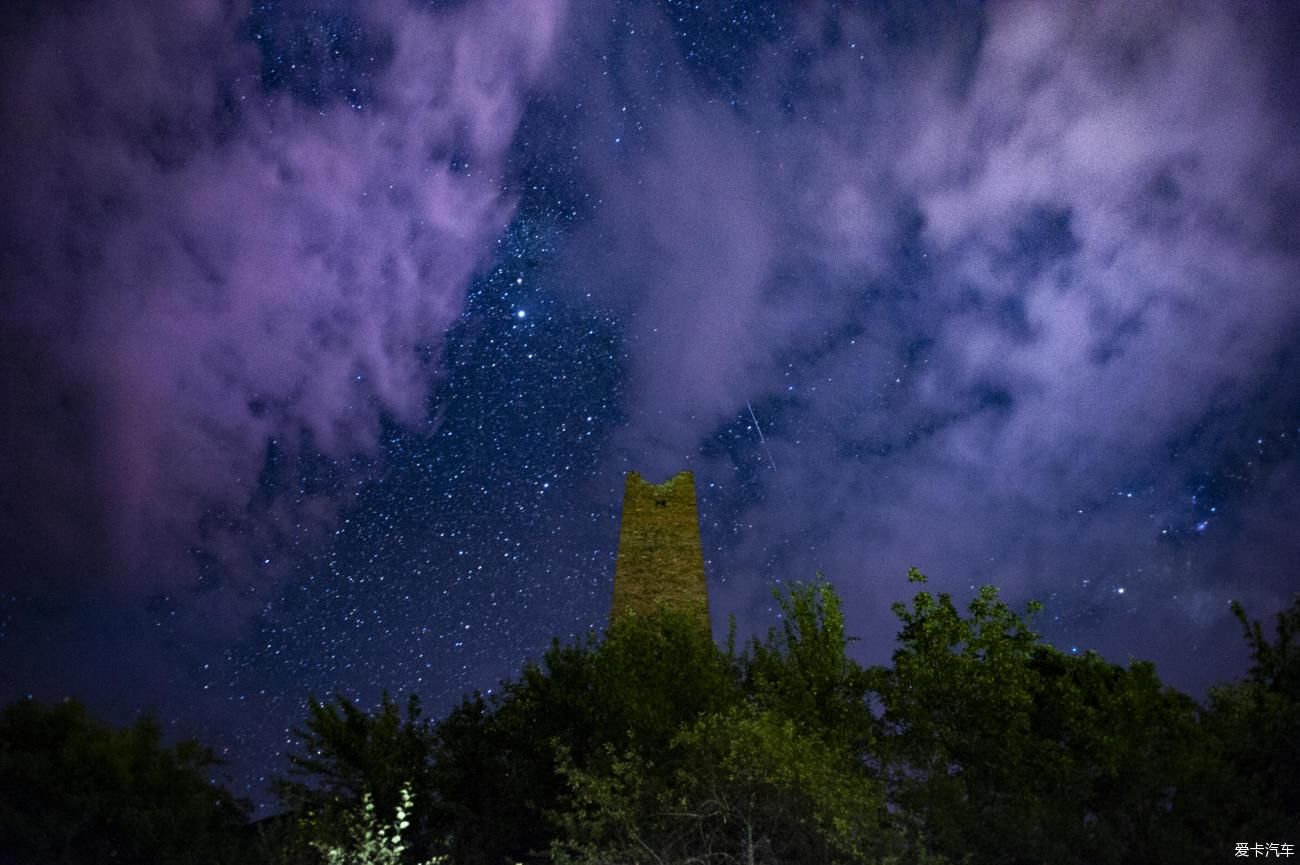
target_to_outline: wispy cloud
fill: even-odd
[[[6,571],[19,577],[15,591],[56,598],[74,578],[83,589],[141,596],[196,590],[192,553],[202,550],[229,582],[218,603],[236,625],[268,598],[278,566],[268,555],[332,520],[338,495],[299,490],[291,477],[275,502],[256,500],[270,442],[286,463],[305,449],[342,460],[373,451],[382,415],[421,423],[445,330],[460,312],[468,281],[511,216],[514,203],[502,190],[507,152],[529,88],[543,72],[562,18],[560,4],[524,2],[458,5],[429,12],[401,2],[369,4],[355,18],[374,51],[364,100],[297,100],[291,90],[264,90],[262,59],[242,15],[225,2],[58,7],[41,10],[6,40],[1,141],[6,193],[1,260],[6,451],[3,538]]]
[[[761,42],[738,99],[682,75],[667,83],[615,68],[607,100],[632,105],[644,123],[631,134],[622,110],[597,111],[584,140],[602,205],[577,256],[582,287],[624,312],[629,328],[631,423],[613,444],[611,458],[663,474],[690,460],[722,490],[735,487],[732,457],[699,458],[700,444],[744,415],[747,399],[771,413],[765,431],[780,471],[764,474],[765,494],[744,505],[744,542],[722,569],[765,579],[824,566],[853,599],[859,615],[892,634],[880,613],[906,564],[917,563],[958,585],[992,578],[1018,594],[1062,594],[1058,608],[1118,610],[1106,600],[1128,579],[1142,580],[1167,600],[1174,581],[1203,586],[1223,581],[1208,555],[1175,579],[1161,528],[1177,521],[1183,482],[1218,457],[1209,451],[1170,460],[1169,442],[1209,426],[1284,422],[1256,404],[1224,417],[1215,407],[1278,373],[1300,329],[1297,114],[1276,83],[1290,67],[1269,20],[1214,4],[1065,7],[997,3],[985,15],[954,11],[911,19],[809,9],[781,41]],[[1264,570],[1262,584],[1281,585],[1282,555]],[[1256,542],[1285,546],[1284,532]],[[1281,375],[1294,397],[1297,376]]]

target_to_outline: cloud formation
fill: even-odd
[[[1176,577],[1171,562],[1191,555],[1160,539],[1191,524],[1178,501],[1189,472],[1211,469],[1221,454],[1205,450],[1171,461],[1170,444],[1195,432],[1201,439],[1285,431],[1285,407],[1221,412],[1271,375],[1296,395],[1292,345],[1299,333],[1300,124],[1286,90],[1295,70],[1273,16],[1220,6],[1111,3],[1082,9],[1014,3],[934,15],[806,10],[781,41],[759,44],[739,98],[684,75],[666,85],[620,69],[584,140],[602,205],[578,254],[583,287],[625,313],[628,330],[631,424],[612,445],[612,459],[665,475],[689,460],[722,489],[735,487],[734,453],[700,459],[700,446],[755,404],[778,466],[743,517],[750,538],[723,567],[766,583],[769,567],[826,568],[865,617],[893,636],[880,612],[905,566],[914,562],[959,585],[994,579],[1017,595],[1061,593],[1072,607],[1110,615],[1115,594],[1129,579],[1166,598],[1183,583],[1185,598],[1225,577],[1206,555]],[[1256,585],[1282,587],[1289,545],[1276,523],[1253,516],[1263,499],[1247,499],[1241,517],[1275,551]],[[643,134],[629,134],[621,102],[645,118]]]
[[[0,540],[11,591],[51,598],[71,588],[139,596],[194,590],[193,554],[200,549],[230,582],[220,602],[257,608],[270,596],[259,588],[279,564],[262,560],[266,550],[312,534],[331,519],[337,503],[289,481],[274,502],[257,499],[270,441],[283,463],[308,450],[341,461],[373,451],[382,416],[422,423],[445,329],[460,313],[467,284],[514,210],[503,179],[506,156],[528,89],[543,72],[562,16],[560,4],[525,2],[456,5],[427,12],[401,2],[365,4],[360,22],[380,58],[359,104],[296,99],[287,90],[267,91],[255,38],[247,38],[246,11],[216,0],[57,6],[33,13],[5,39],[0,147],[6,197],[0,265],[0,314],[4,376],[5,504]]]

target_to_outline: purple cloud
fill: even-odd
[[[3,545],[14,558],[14,591],[54,597],[68,587],[52,575],[79,572],[86,588],[136,595],[182,591],[195,580],[187,558],[199,520],[224,513],[203,542],[237,580],[220,602],[257,608],[269,598],[260,585],[280,564],[260,561],[271,537],[309,537],[332,518],[331,504],[302,495],[277,502],[258,520],[238,519],[252,498],[270,440],[291,457],[305,444],[339,460],[374,450],[382,414],[410,423],[422,422],[443,334],[460,313],[467,284],[514,210],[503,180],[507,151],[529,87],[541,77],[562,18],[559,4],[524,2],[470,4],[427,13],[401,2],[366,4],[366,25],[391,40],[391,61],[371,83],[375,97],[360,110],[347,105],[309,106],[261,90],[256,48],[239,37],[241,15],[224,2],[90,6],[44,11],[6,41],[0,143],[7,201],[1,262],[5,421],[7,487]]]
[[[873,15],[807,10],[788,41],[759,52],[742,104],[728,106],[682,81],[608,99],[649,105],[665,90],[670,107],[612,148],[623,114],[595,111],[587,154],[603,205],[577,258],[591,276],[582,286],[625,313],[629,328],[630,424],[612,443],[611,460],[663,475],[688,461],[722,490],[736,485],[731,456],[699,459],[699,444],[746,412],[746,402],[773,401],[767,436],[779,471],[765,473],[765,496],[745,510],[742,547],[719,570],[733,575],[798,576],[820,566],[837,579],[868,629],[892,637],[886,600],[904,590],[897,577],[913,562],[950,581],[997,581],[1017,595],[1063,592],[1076,608],[1142,566],[1165,574],[1144,584],[1168,587],[1158,529],[1172,519],[1188,462],[1170,466],[1164,446],[1277,363],[1300,328],[1296,226],[1300,181],[1295,112],[1276,83],[1288,63],[1264,21],[1212,3],[1164,9],[1115,3],[1078,9],[1000,3],[990,8],[981,37],[939,16],[924,37],[901,49]],[[1150,478],[1137,503],[1113,501],[1133,477]],[[1280,586],[1282,561],[1272,559],[1265,583]],[[1183,580],[1211,582],[1205,562]],[[766,574],[774,562],[796,574]]]

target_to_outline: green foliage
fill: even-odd
[[[886,733],[879,747],[888,768],[890,792],[913,837],[928,850],[963,862],[1141,862],[1186,861],[1184,809],[1175,806],[1186,779],[1186,757],[1197,748],[1196,707],[1192,700],[1161,685],[1151,664],[1134,663],[1126,670],[1092,654],[1069,656],[1041,643],[1026,621],[998,598],[995,588],[983,587],[962,617],[949,595],[919,591],[910,606],[894,605],[902,626],[892,668],[875,671]],[[925,578],[913,569],[909,579],[924,584]],[[1040,608],[1031,602],[1028,615]]]
[[[883,788],[855,768],[849,755],[798,729],[793,721],[744,704],[701,719],[674,737],[674,770],[666,780],[656,766],[633,752],[615,756],[612,747],[598,771],[586,771],[566,762],[563,770],[575,793],[572,809],[561,817],[565,832],[551,851],[556,862],[590,865],[609,862],[778,863],[863,862],[886,846]]]
[[[508,855],[533,848],[546,842],[544,823],[536,813],[538,801],[548,801],[555,793],[544,786],[549,780],[535,758],[536,747],[525,730],[498,714],[495,705],[478,693],[466,700],[435,727],[432,786],[436,797],[433,803],[432,821],[438,837],[448,839],[443,849],[457,865],[503,862]]]
[[[0,719],[0,847],[7,862],[58,863],[116,862],[162,865],[169,863],[233,863],[242,861],[241,849],[249,805],[209,782],[206,774],[217,761],[209,750],[189,740],[170,747],[162,745],[159,725],[146,716],[124,731],[109,728],[92,719],[80,703],[70,700],[49,708],[25,699],[6,708]]]
[[[1162,685],[1150,663],[1111,664],[1093,653],[1066,655],[1043,643],[1029,623],[1039,604],[1017,613],[986,586],[961,611],[948,594],[928,592],[925,577],[913,568],[908,580],[920,585],[910,603],[893,606],[901,624],[892,666],[864,669],[850,658],[841,602],[828,583],[792,584],[776,593],[781,622],[738,654],[733,636],[721,651],[693,620],[670,611],[621,617],[602,640],[558,643],[493,698],[469,698],[432,729],[400,719],[390,700],[372,717],[343,701],[329,708],[314,703],[297,768],[318,782],[300,787],[299,802],[326,805],[315,813],[335,816],[312,826],[358,856],[357,825],[370,825],[372,846],[392,834],[351,816],[371,785],[399,792],[403,769],[427,765],[427,795],[406,808],[442,861],[471,865],[528,860],[587,865],[650,863],[1142,863],[1217,861],[1241,837],[1291,837],[1297,828],[1297,634],[1300,630],[1300,600],[1281,615],[1272,641],[1238,609],[1254,664],[1246,681],[1215,689],[1206,707]]]
[[[624,615],[599,642],[593,637],[573,646],[555,642],[539,664],[531,664],[491,702],[478,695],[464,702],[436,729],[435,783],[440,802],[436,825],[452,841],[448,851],[456,862],[472,863],[519,859],[548,850],[557,835],[555,816],[566,811],[574,794],[557,758],[559,753],[583,769],[608,762],[608,747],[657,763],[669,760],[673,736],[701,716],[740,700],[738,673],[692,616],[666,609],[653,616]]]
[[[722,651],[694,617],[662,608],[654,616],[622,615],[604,636],[553,646],[494,696],[473,695],[435,725],[423,719],[415,696],[402,707],[387,695],[369,712],[340,696],[327,704],[311,699],[287,778],[277,785],[285,813],[248,830],[248,806],[205,780],[213,755],[193,741],[163,748],[157,724],[145,718],[126,731],[103,727],[72,701],[48,710],[26,700],[7,708],[0,720],[0,855],[37,863],[262,863],[266,865],[487,865],[542,861],[580,865],[772,863],[1054,863],[1218,862],[1238,840],[1292,838],[1300,827],[1300,596],[1280,616],[1272,639],[1235,604],[1253,663],[1245,680],[1213,689],[1204,707],[1161,684],[1151,663],[1111,664],[1093,653],[1066,655],[1043,643],[1030,625],[1037,603],[1018,613],[986,586],[962,610],[913,568],[914,598],[893,606],[901,625],[891,666],[864,669],[850,657],[841,602],[827,582],[793,583],[776,592],[780,623],[736,652],[734,634]]]
[[[432,774],[430,761],[434,738],[429,722],[422,719],[418,698],[411,694],[404,710],[384,692],[377,711],[369,714],[339,694],[331,704],[309,698],[309,715],[304,727],[295,730],[301,750],[288,756],[291,777],[276,781],[276,790],[286,810],[297,815],[310,815],[313,846],[325,844],[344,850],[353,831],[356,811],[368,800],[382,814],[393,814],[402,804],[403,791],[412,788],[418,801],[427,802],[432,799]],[[431,808],[424,807],[413,815],[412,849],[425,850],[431,843]],[[288,841],[301,845],[291,832]]]
[[[608,727],[600,749],[579,754],[562,738],[553,739],[568,792],[553,816],[559,835],[551,844],[554,861],[575,863],[634,862],[856,862],[889,846],[882,785],[868,774],[858,752],[871,737],[865,672],[848,658],[839,601],[827,583],[795,584],[777,597],[783,611],[783,628],[771,631],[766,641],[753,641],[744,655],[718,651],[710,639],[675,630],[671,621],[642,621],[613,632],[592,658],[599,690],[620,722]]]
[[[411,824],[407,817],[414,811],[410,784],[403,786],[399,793],[399,801],[390,824],[381,822],[377,815],[375,804],[369,792],[363,794],[359,813],[351,815],[345,820],[348,838],[342,846],[314,839],[311,844],[323,857],[325,865],[399,865],[407,848],[401,835]],[[427,860],[423,865],[438,865],[442,856]]]
[[[1300,595],[1296,596],[1288,607],[1278,614],[1274,641],[1266,639],[1261,623],[1249,619],[1239,603],[1231,606],[1242,626],[1253,663],[1245,680],[1212,689],[1201,723],[1209,744],[1196,762],[1199,803],[1210,844],[1219,847],[1247,837],[1300,837],[1300,649],[1295,642],[1300,630]],[[1219,791],[1232,791],[1230,796],[1219,795]]]
[[[600,747],[599,769],[583,768],[576,764],[569,750],[557,740],[553,743],[556,754],[556,766],[569,792],[564,806],[550,815],[555,831],[550,843],[550,859],[558,865],[595,865],[615,861],[638,861],[649,855],[659,859],[652,846],[654,829],[646,824],[656,810],[657,797],[647,792],[646,784],[653,779],[654,766],[631,750],[619,751],[609,742]]]
[[[750,863],[758,851],[766,851],[769,861],[785,863],[862,862],[888,848],[883,830],[885,819],[884,787],[843,747],[835,742],[835,728],[810,729],[774,712],[745,706],[705,718],[678,736],[675,744],[683,751],[674,791],[682,804],[689,804],[698,837],[711,839],[710,847]]]
[[[701,716],[735,704],[742,698],[738,669],[734,661],[719,650],[709,633],[700,629],[694,617],[662,609],[656,617],[642,617],[628,613],[613,625],[592,658],[592,695],[602,716],[604,740],[635,747],[652,759],[664,754],[678,731]]]
[[[831,585],[820,578],[811,584],[796,583],[772,592],[781,610],[781,628],[771,628],[766,641],[752,640],[746,655],[738,660],[748,695],[758,705],[794,722],[800,730],[832,739],[862,758],[870,749],[875,725],[866,700],[870,687],[870,675],[846,654],[850,639],[846,637],[840,600]]]
[[[1241,624],[1251,653],[1252,665],[1248,673],[1248,680],[1251,684],[1295,702],[1300,701],[1300,643],[1295,642],[1300,633],[1300,594],[1296,594],[1289,607],[1278,613],[1275,642],[1267,641],[1260,622],[1250,620],[1241,605],[1234,601],[1231,606],[1234,615]]]
[[[604,815],[581,834],[569,818],[564,839],[590,859],[653,850],[660,861],[758,861],[775,856],[789,862],[852,859],[865,827],[878,829],[884,799],[857,756],[869,738],[870,714],[865,703],[865,672],[848,658],[839,599],[824,581],[810,585],[794,584],[778,595],[784,624],[740,655],[722,651],[690,622],[666,618],[619,621],[593,657],[597,695],[612,720],[599,740],[608,747],[583,762],[575,752],[565,774],[573,807],[590,817]]]

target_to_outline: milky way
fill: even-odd
[[[1059,647],[1154,659],[1166,680],[1195,694],[1246,667],[1228,600],[1266,618],[1300,588],[1300,20],[1287,4],[918,5],[834,10],[795,3],[268,2],[41,4],[13,14],[3,39],[0,163],[8,201],[0,223],[0,361],[3,365],[0,698],[78,696],[115,721],[151,706],[177,735],[198,735],[228,756],[238,788],[260,798],[308,695],[418,691],[435,713],[468,690],[492,688],[550,642],[599,627],[608,610],[623,472],[695,471],[717,633],[733,611],[746,633],[769,624],[772,582],[826,575],[842,594],[861,660],[886,662],[910,564],[958,596],[991,581],[1015,602],[1045,600],[1038,626]]]

